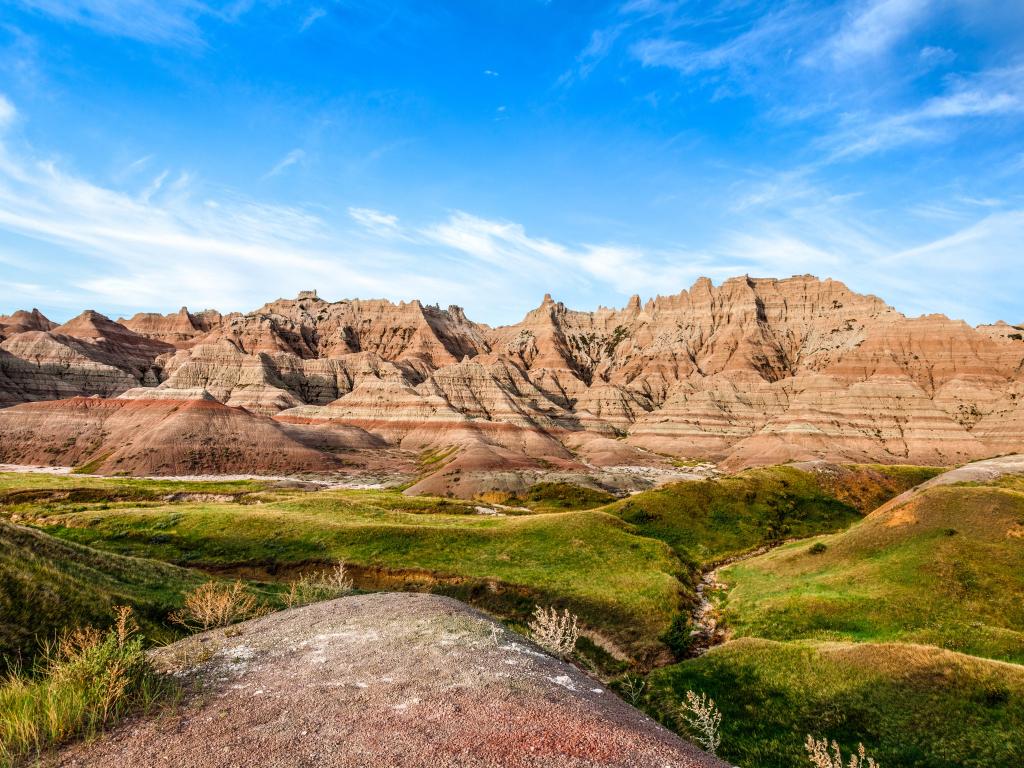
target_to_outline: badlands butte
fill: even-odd
[[[116,321],[90,310],[59,326],[35,310],[0,316],[0,463],[72,467],[92,474],[163,475],[227,474],[392,476],[408,478],[408,492],[463,496],[527,488],[542,473],[615,490],[642,488],[677,475],[687,464],[709,461],[728,471],[759,465],[812,460],[946,466],[1024,450],[1024,327],[1001,323],[976,327],[939,315],[908,318],[874,296],[857,294],[838,281],[801,276],[784,279],[733,278],[717,286],[705,278],[676,295],[631,299],[623,309],[572,310],[548,296],[518,324],[494,328],[471,321],[460,308],[371,300],[324,301],[311,291],[244,314],[186,310],[169,315],[143,313]]]

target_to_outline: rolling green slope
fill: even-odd
[[[1024,765],[1024,667],[969,656],[932,647],[906,644],[781,642],[743,638],[713,649],[702,657],[656,671],[649,679],[648,708],[673,728],[680,725],[675,713],[687,690],[703,691],[716,701],[723,714],[721,755],[735,764],[755,768],[790,768],[807,764],[803,743],[806,734],[839,740],[847,754],[862,741],[883,768],[1006,768]]]
[[[357,586],[429,588],[447,592],[490,607],[514,618],[528,617],[535,603],[566,604],[590,627],[641,657],[660,652],[659,638],[679,609],[683,586],[675,576],[683,569],[668,545],[639,535],[615,516],[595,510],[507,516],[470,514],[473,506],[437,499],[409,498],[390,491],[328,491],[316,493],[295,493],[258,504],[211,502],[58,510],[37,516],[33,521],[57,537],[114,553],[154,559],[212,571],[235,571],[247,576],[287,575],[291,569],[343,559],[353,566]]]
[[[783,640],[802,638],[925,643],[975,655],[1024,663],[1024,477],[1007,477],[993,485],[937,485],[924,490],[903,503],[885,506],[843,533],[787,545],[772,552],[725,569],[719,577],[732,587],[723,608],[726,623],[738,634]]]
[[[665,541],[694,568],[777,541],[839,530],[846,527],[878,505],[941,471],[933,468],[825,465],[812,469],[784,466],[760,468],[717,479],[676,483],[630,497],[609,506],[607,510],[634,525],[641,534]]]
[[[28,663],[38,649],[40,641],[50,640],[63,629],[86,624],[101,627],[110,625],[114,606],[125,604],[133,607],[145,633],[153,640],[170,639],[175,634],[164,625],[167,612],[180,605],[181,595],[202,581],[197,575],[171,565],[115,555],[57,539],[44,533],[0,520],[0,659]]]

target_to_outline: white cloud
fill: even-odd
[[[4,94],[0,93],[0,130],[2,130],[10,125],[15,119],[17,115],[17,111],[14,106]]]
[[[321,7],[313,7],[304,18],[300,26],[300,32],[305,32],[318,21],[327,15],[327,11]]]
[[[129,38],[149,43],[177,45],[192,45],[201,43],[201,34],[197,21],[203,15],[220,15],[199,0],[14,0],[16,4],[33,11],[44,14],[63,22],[79,24],[104,34]]]
[[[933,0],[869,0],[860,3],[839,30],[823,47],[824,53],[838,66],[850,66],[884,53],[910,33],[917,24],[927,17],[928,13],[936,4]]]
[[[170,172],[166,170],[155,177],[140,194],[140,200],[145,203],[149,202],[152,196],[160,190],[164,184]]]
[[[868,113],[850,117],[842,128],[820,142],[830,150],[830,160],[857,158],[909,144],[938,141],[955,138],[964,126],[975,120],[1010,115],[1024,115],[1024,63],[1010,67],[989,69],[969,76],[948,78],[946,91],[909,110],[883,117]]]
[[[356,207],[349,207],[347,211],[350,217],[356,222],[369,230],[379,233],[397,230],[398,218],[396,215],[384,213],[373,209]]]
[[[342,222],[295,207],[272,205],[207,186],[187,173],[160,174],[147,195],[112,189],[67,172],[54,163],[13,152],[0,141],[0,246],[32,257],[4,260],[0,269],[0,304],[5,310],[49,300],[76,310],[89,306],[108,312],[170,311],[184,304],[228,310],[249,310],[270,299],[315,286],[325,297],[380,297],[462,304],[473,318],[492,323],[515,321],[547,291],[584,309],[638,293],[644,296],[677,293],[703,274],[719,280],[740,274],[783,277],[807,272],[843,280],[856,290],[871,291],[909,311],[942,310],[977,321],[992,320],[992,307],[1013,307],[1024,285],[1015,269],[1024,237],[1024,211],[994,211],[985,197],[965,198],[959,218],[928,218],[935,228],[958,227],[918,242],[896,241],[863,220],[850,195],[816,187],[808,174],[791,173],[732,190],[745,203],[733,212],[731,228],[696,245],[679,244],[650,248],[622,242],[568,242],[535,235],[521,224],[455,211],[437,221],[407,226],[395,214],[353,205]]]
[[[271,178],[280,174],[289,168],[303,161],[306,155],[305,151],[299,148],[296,148],[291,150],[262,177],[265,179]]]

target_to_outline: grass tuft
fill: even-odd
[[[20,759],[43,751],[75,737],[91,737],[131,710],[148,707],[172,688],[152,671],[143,650],[143,641],[127,609],[118,611],[114,627],[104,632],[91,628],[82,628],[66,632],[44,649],[33,674],[29,675],[12,669],[0,683],[0,765],[13,766]]]

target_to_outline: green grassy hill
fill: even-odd
[[[632,496],[609,506],[607,510],[634,525],[640,533],[666,542],[694,568],[777,541],[839,530],[846,527],[880,504],[940,472],[935,468],[824,465],[814,469],[780,466],[748,470],[733,476],[703,481],[680,482]]]
[[[702,657],[656,671],[649,678],[648,709],[673,728],[681,725],[675,714],[687,690],[703,691],[716,701],[723,714],[721,756],[746,768],[790,768],[807,764],[803,743],[806,734],[838,740],[847,754],[862,741],[883,768],[1007,768],[1024,765],[1024,667],[987,660],[931,647],[905,644],[781,642],[743,638],[713,649]]]
[[[785,546],[763,556],[724,569],[720,579],[732,586],[723,609],[726,622],[737,634],[783,640],[801,638],[925,643],[975,655],[1024,663],[1024,477],[1007,477],[993,485],[941,485],[930,487],[903,503],[882,508],[845,532]]]
[[[472,513],[472,505],[438,499],[409,498],[392,491],[327,491],[315,493],[278,494],[262,503],[207,502],[55,509],[37,515],[33,522],[59,538],[119,554],[143,557],[217,572],[234,571],[250,577],[286,577],[297,568],[343,559],[353,566],[357,585],[424,588],[450,593],[520,620],[529,616],[535,603],[568,605],[594,630],[641,658],[661,651],[658,639],[679,609],[682,587],[676,576],[682,564],[664,543],[640,536],[615,516],[594,510],[511,516],[491,516]]]
[[[28,663],[38,650],[39,642],[52,639],[63,629],[86,624],[101,627],[110,625],[115,605],[132,605],[145,633],[153,640],[168,640],[175,634],[164,625],[166,614],[180,604],[182,594],[202,581],[197,575],[171,565],[110,554],[54,538],[45,533],[0,521],[0,659]]]

